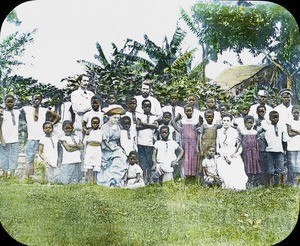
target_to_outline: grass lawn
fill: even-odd
[[[92,186],[88,184],[70,185],[43,185],[37,182],[31,183],[27,181],[18,179],[6,180],[2,178],[0,182],[0,217],[2,225],[13,238],[25,245],[148,245],[273,245],[285,239],[293,231],[299,215],[299,189],[288,187],[262,188],[239,192],[225,190],[200,187],[193,182],[176,181],[175,183],[168,183],[163,186],[155,185],[133,190],[117,188],[108,188],[96,185]]]

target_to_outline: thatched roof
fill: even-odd
[[[222,72],[215,80],[215,82],[223,88],[223,89],[228,90],[232,89],[235,86],[240,84],[244,81],[250,78],[259,72],[259,71],[268,66],[269,65],[243,65],[241,66],[237,66],[231,67],[228,69]]]

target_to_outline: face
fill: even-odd
[[[53,131],[53,128],[51,124],[45,124],[43,128],[44,133],[48,135]]]
[[[137,105],[136,100],[132,100],[134,99],[130,100],[129,101],[128,103],[129,111],[134,111],[136,109]]]
[[[206,113],[205,116],[206,121],[209,125],[210,124],[212,123],[214,118],[214,114],[212,113]]]
[[[98,100],[97,99],[93,99],[92,102],[92,109],[96,111],[97,110],[99,109],[100,104]]]
[[[247,107],[245,107],[241,109],[241,113],[243,117],[244,116],[248,115],[249,111],[249,108]]]
[[[214,99],[215,98],[208,98],[207,101],[207,107],[211,109],[214,109],[216,107],[216,103]]]
[[[282,100],[282,102],[285,106],[289,106],[291,101],[291,95],[288,93],[284,93],[281,98]]]
[[[170,98],[170,102],[172,106],[178,105],[177,104],[178,100],[178,97],[174,95],[173,94]]]
[[[231,120],[230,117],[226,117],[228,116],[222,118],[222,124],[225,129],[228,129],[229,128],[231,124]]]
[[[207,156],[210,158],[214,157],[215,153],[215,148],[211,147],[210,147],[207,152]]]
[[[190,96],[189,95],[188,100],[189,105],[193,107],[194,106],[196,102],[196,98],[194,96]]]
[[[292,111],[293,119],[295,120],[299,120],[300,112],[300,110],[298,109],[293,109]]]
[[[261,119],[265,117],[266,110],[263,108],[258,108],[257,110],[257,114],[260,119],[261,117]]]
[[[150,92],[150,86],[148,85],[143,84],[141,88],[141,93],[144,98],[147,98],[149,96]]]
[[[151,111],[151,103],[149,102],[147,102],[142,105],[142,109],[143,109],[145,114],[149,114]]]
[[[34,107],[39,106],[42,100],[42,99],[41,95],[37,94],[33,96],[32,101]]]
[[[188,118],[192,118],[193,112],[193,111],[192,107],[186,107],[184,110],[184,112],[187,117]]]
[[[111,94],[109,94],[108,96],[108,100],[107,98],[109,104],[112,104],[116,102],[116,98],[115,95]]]
[[[251,130],[253,126],[254,123],[252,119],[248,119],[245,123],[245,126],[247,130]]]
[[[69,136],[73,133],[73,129],[74,129],[72,124],[66,124],[63,129],[65,133],[65,135]]]
[[[131,154],[128,158],[129,163],[132,165],[136,164],[137,162],[138,164],[138,159],[136,155],[135,154]]]
[[[267,96],[263,95],[259,95],[258,100],[259,98],[259,102],[262,104],[265,104],[267,101]]]
[[[163,140],[167,140],[169,135],[169,130],[164,128],[162,130],[161,128],[160,134]]]
[[[7,97],[5,101],[6,108],[9,110],[12,110],[15,104],[15,102],[14,98],[10,97]]]
[[[279,119],[279,114],[278,113],[274,113],[274,114],[270,116],[270,118],[271,124],[276,125],[278,123]]]
[[[226,114],[227,112],[228,114],[228,111],[226,107],[225,106],[221,106],[219,109],[220,114],[221,116]]]
[[[164,124],[167,125],[169,124],[171,120],[171,116],[168,114],[164,114],[163,116],[163,120],[162,118]]]
[[[91,122],[92,129],[96,130],[100,128],[99,127],[100,121],[97,119],[93,119]]]
[[[125,130],[129,130],[131,125],[131,121],[130,118],[125,118],[123,122],[123,125],[122,125]]]
[[[87,76],[83,76],[80,82],[80,87],[85,90],[88,86],[89,82],[89,78]]]
[[[114,114],[116,115],[111,115],[109,118],[109,122],[112,124],[117,124],[120,119],[120,114]]]

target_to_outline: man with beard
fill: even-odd
[[[137,106],[136,111],[140,113],[143,113],[142,106],[142,101],[146,99],[148,99],[151,103],[151,114],[155,115],[157,118],[161,118],[163,113],[160,103],[156,98],[150,95],[151,93],[152,88],[151,87],[151,82],[149,81],[144,81],[141,86],[140,92],[141,90],[141,95],[139,95],[135,96],[135,97],[137,101]]]

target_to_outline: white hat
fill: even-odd
[[[267,96],[268,94],[269,93],[265,90],[259,90],[258,93],[259,96]]]
[[[280,93],[280,97],[281,96],[286,93],[291,94],[289,95],[293,96],[293,94],[291,90],[289,89],[281,89],[279,93]]]

